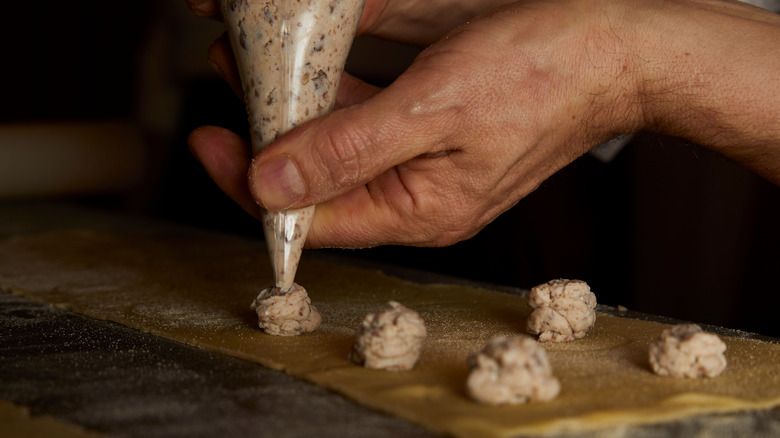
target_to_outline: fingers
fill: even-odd
[[[243,92],[240,75],[236,67],[236,62],[227,35],[224,34],[213,42],[208,51],[208,61],[210,65],[218,75],[228,83],[235,94],[243,99]]]
[[[361,103],[376,95],[382,89],[366,83],[345,72],[342,75],[338,90],[336,101],[335,108],[339,109]]]
[[[185,0],[188,6],[196,16],[207,18],[219,18],[219,6],[217,0]]]
[[[188,139],[189,146],[193,154],[201,163],[209,175],[222,190],[252,215],[259,219],[261,210],[259,206],[255,203],[246,184],[247,174],[251,159],[249,146],[244,140],[234,133],[224,128],[207,126],[198,128],[191,133]]]
[[[251,194],[258,203],[273,211],[318,204],[308,242],[312,246],[342,246],[351,247],[399,244],[426,246],[447,245],[469,237],[538,186],[540,182],[585,151],[592,133],[583,134],[579,117],[590,98],[582,98],[580,75],[564,66],[558,71],[551,62],[529,54],[558,53],[546,48],[550,41],[537,39],[510,58],[512,42],[529,40],[526,34],[511,26],[496,28],[495,23],[509,20],[507,14],[498,14],[466,26],[446,40],[427,49],[391,86],[377,93],[347,78],[345,85],[358,87],[352,92],[344,92],[343,101],[354,98],[359,102],[300,126],[275,141],[255,157],[249,172]],[[537,34],[535,26],[526,33]]]
[[[320,185],[316,182],[323,179],[307,169],[312,166],[312,159],[297,164],[289,156],[283,152],[284,148],[276,144],[270,148],[276,151],[275,155],[266,152],[256,159],[258,169],[261,165],[263,169],[250,174],[250,186],[261,186],[265,193],[256,195],[260,199],[264,199],[262,205],[273,210],[292,207],[295,200],[307,195],[307,186],[313,185],[315,192],[310,194],[319,200],[336,192],[331,189]],[[336,107],[348,107],[364,102],[378,93],[380,89],[344,73],[339,86]],[[333,163],[333,159],[345,161],[353,158],[345,158],[342,153],[324,146],[324,158],[320,159],[319,173],[326,172],[330,173],[333,166],[343,167],[341,162]],[[305,181],[300,177],[302,173],[312,177]],[[307,140],[298,140],[297,144],[301,144]],[[270,183],[272,187],[268,189],[264,188]],[[305,169],[301,171],[298,167],[302,165]],[[341,187],[342,191],[349,188]],[[334,152],[338,157],[333,158]],[[333,123],[338,126],[340,122]],[[372,122],[367,123],[373,126]],[[331,135],[326,132],[326,136]],[[261,158],[271,156],[271,158]]]
[[[447,192],[448,182],[439,181],[441,192],[434,189],[435,183],[424,174],[416,171],[413,167],[444,164],[438,159],[429,160],[440,162],[423,164],[427,159],[421,158],[390,169],[366,184],[358,187],[343,195],[317,205],[313,223],[308,235],[307,245],[311,247],[370,247],[389,244],[423,246],[445,246],[471,236],[476,228],[475,223],[462,223],[455,225],[452,219],[462,211],[468,215],[468,209],[460,209],[459,197]],[[428,180],[421,183],[420,178]]]
[[[375,24],[387,5],[387,0],[366,0],[364,4],[362,14],[357,27],[357,35],[361,35],[367,33],[370,28],[375,25]]]
[[[247,145],[234,134],[218,128],[200,128],[189,137],[192,150],[218,185],[247,210],[258,215],[257,203],[273,211],[318,204],[308,240],[310,246],[366,247],[387,244],[442,246],[468,238],[598,141],[618,132],[631,132],[641,122],[634,114],[630,76],[612,74],[615,67],[627,68],[622,58],[602,49],[602,38],[592,38],[593,26],[580,20],[583,10],[517,3],[465,25],[424,51],[391,86],[381,91],[345,74],[337,98],[339,110],[299,126],[271,143],[250,162]],[[216,66],[234,65],[225,41],[215,44],[210,54]],[[571,41],[591,41],[596,46],[587,51]],[[622,117],[620,121],[608,119],[613,113]]]
[[[312,225],[307,238],[307,246],[315,248],[328,247],[372,247],[384,244],[395,244],[410,245],[427,241],[409,230],[409,226],[404,226],[404,218],[413,203],[411,196],[405,190],[402,183],[392,171],[379,177],[377,181],[359,187],[341,196],[317,205]]]
[[[208,61],[212,69],[223,79],[228,83],[235,94],[243,99],[243,92],[239,73],[236,67],[236,62],[227,35],[223,34],[216,40],[211,45],[208,50]],[[218,0],[185,0],[188,6],[196,16],[218,20],[222,19]]]
[[[250,187],[256,200],[270,210],[297,208],[321,202],[343,194],[369,181],[389,169],[422,154],[428,153],[442,129],[425,129],[425,123],[430,120],[440,123],[442,118],[415,114],[414,97],[422,92],[404,83],[397,82],[387,90],[363,102],[335,112],[305,124],[283,136],[256,156],[250,171]],[[355,97],[368,90],[351,94]]]
[[[256,156],[249,172],[249,187],[256,201],[270,210],[294,208],[318,204],[308,242],[311,247],[333,246],[360,247],[393,244],[439,246],[453,243],[472,235],[489,219],[474,210],[482,200],[481,192],[461,187],[473,180],[472,172],[485,176],[484,169],[467,162],[471,160],[487,165],[489,160],[474,159],[475,154],[462,154],[460,141],[477,144],[459,134],[458,120],[468,105],[460,87],[442,86],[442,73],[452,64],[445,60],[440,68],[417,67],[407,72],[389,88],[377,93],[376,89],[348,78],[344,83],[349,91],[343,91],[342,102],[355,104],[307,123],[281,137]]]

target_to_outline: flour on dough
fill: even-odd
[[[367,368],[397,371],[412,369],[418,360],[427,332],[424,322],[417,312],[407,308],[395,301],[389,301],[389,307],[381,312],[371,313],[366,315],[357,331],[352,350],[349,356],[351,360]]]
[[[288,291],[283,291],[278,287],[270,287],[261,291],[249,307],[258,314],[258,325],[266,334],[285,336],[292,336],[315,331],[320,326],[322,319],[317,309],[312,305],[305,289],[299,285],[294,283],[292,288]]]
[[[553,375],[545,350],[534,340],[528,336],[506,337],[501,336],[492,339],[479,351],[470,356],[469,363],[471,370],[467,380],[467,390],[470,396],[480,403],[492,405],[512,404],[549,401],[555,398],[560,390],[559,381]]]
[[[569,342],[584,337],[593,326],[596,318],[595,308],[596,304],[596,296],[590,291],[590,287],[584,281],[578,280],[556,279],[532,288],[527,298],[527,303],[533,310],[527,321],[527,331],[532,334],[537,335],[540,342]]]
[[[704,332],[697,324],[678,324],[663,331],[659,337],[649,346],[649,361],[654,372],[662,376],[698,378],[703,377],[714,377],[722,373],[726,366],[726,359],[724,353],[726,349],[725,343],[715,334]]]

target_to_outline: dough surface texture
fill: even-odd
[[[262,290],[249,307],[256,312],[258,317],[258,325],[266,334],[282,336],[293,336],[314,331],[320,326],[322,319],[317,309],[312,305],[306,290],[295,282],[290,291],[284,292],[279,287],[270,287]]]
[[[532,334],[537,335],[540,342],[570,342],[584,337],[593,327],[596,317],[595,309],[596,303],[596,297],[584,281],[576,280],[556,279],[532,288],[527,299],[528,304],[533,310],[527,321],[527,331]]]
[[[469,359],[471,370],[467,380],[467,389],[471,397],[481,403],[492,405],[511,404],[534,402],[545,402],[554,399],[560,391],[560,383],[553,375],[546,353],[536,341],[527,336],[509,337],[497,337],[489,341],[482,350],[473,354]]]
[[[367,368],[394,371],[410,370],[414,367],[420,355],[427,333],[424,322],[417,312],[407,308],[395,301],[389,301],[389,308],[379,312],[373,312],[366,315],[357,331],[350,357],[353,361]]]
[[[102,221],[99,229],[73,229],[27,232],[0,240],[0,289],[35,300],[52,303],[93,318],[108,320],[191,345],[254,362],[327,388],[356,402],[421,425],[444,435],[465,438],[495,438],[554,435],[570,431],[611,431],[700,415],[780,407],[780,344],[723,335],[728,348],[728,371],[716,379],[660,379],[648,365],[648,346],[670,325],[600,313],[599,320],[587,337],[571,343],[550,343],[542,345],[561,385],[561,392],[552,402],[497,406],[479,404],[469,397],[464,386],[469,373],[468,356],[497,335],[516,336],[522,332],[517,323],[531,313],[524,296],[454,284],[424,284],[403,280],[372,270],[310,257],[296,277],[316,298],[316,305],[324,318],[319,329],[305,336],[268,336],[256,328],[256,315],[246,306],[257,294],[257,287],[274,281],[264,242],[143,222],[140,227],[106,231],[109,223]],[[355,338],[355,330],[367,313],[380,309],[392,300],[414,309],[425,320],[427,335],[421,359],[413,369],[405,372],[379,372],[355,365],[347,357]]]
[[[663,331],[659,337],[649,346],[649,359],[651,367],[656,374],[680,378],[690,378],[715,377],[719,375],[725,370],[727,363],[725,355],[726,345],[716,334],[704,332],[697,324],[678,324]]]

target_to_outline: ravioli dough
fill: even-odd
[[[0,289],[33,299],[56,304],[93,318],[109,320],[182,342],[260,363],[331,389],[368,406],[456,437],[502,437],[619,429],[632,425],[663,422],[703,414],[769,408],[780,405],[780,345],[748,339],[724,337],[730,368],[714,379],[669,379],[656,376],[648,365],[647,348],[668,325],[600,314],[598,323],[588,336],[576,342],[543,345],[562,388],[557,398],[549,403],[496,407],[479,405],[469,398],[463,387],[468,374],[467,357],[495,336],[521,334],[517,322],[531,314],[524,297],[489,290],[449,285],[423,285],[387,276],[382,273],[304,257],[297,278],[306,287],[324,318],[317,332],[297,337],[268,336],[255,328],[256,315],[245,305],[255,297],[257,286],[273,282],[263,242],[145,223],[140,227],[118,231],[67,230],[21,235],[0,242]],[[415,309],[426,322],[428,336],[419,361],[414,369],[400,374],[366,369],[347,360],[355,332],[364,315],[393,300]]]

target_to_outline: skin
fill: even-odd
[[[190,134],[190,148],[219,186],[249,212],[258,216],[260,206],[272,210],[318,205],[307,243],[309,247],[365,247],[386,244],[441,246],[469,238],[556,172],[597,144],[617,134],[645,130],[681,137],[713,149],[780,185],[780,53],[780,17],[743,3],[713,0],[556,0],[515,2],[463,0],[416,1],[368,0],[357,32],[429,46],[391,86],[380,90],[344,74],[337,102],[338,111],[302,125],[279,139],[252,159],[241,137],[219,127],[202,127]],[[209,49],[209,60],[240,96],[238,78],[228,46],[220,39]],[[195,14],[219,19],[215,0],[187,0]]]

